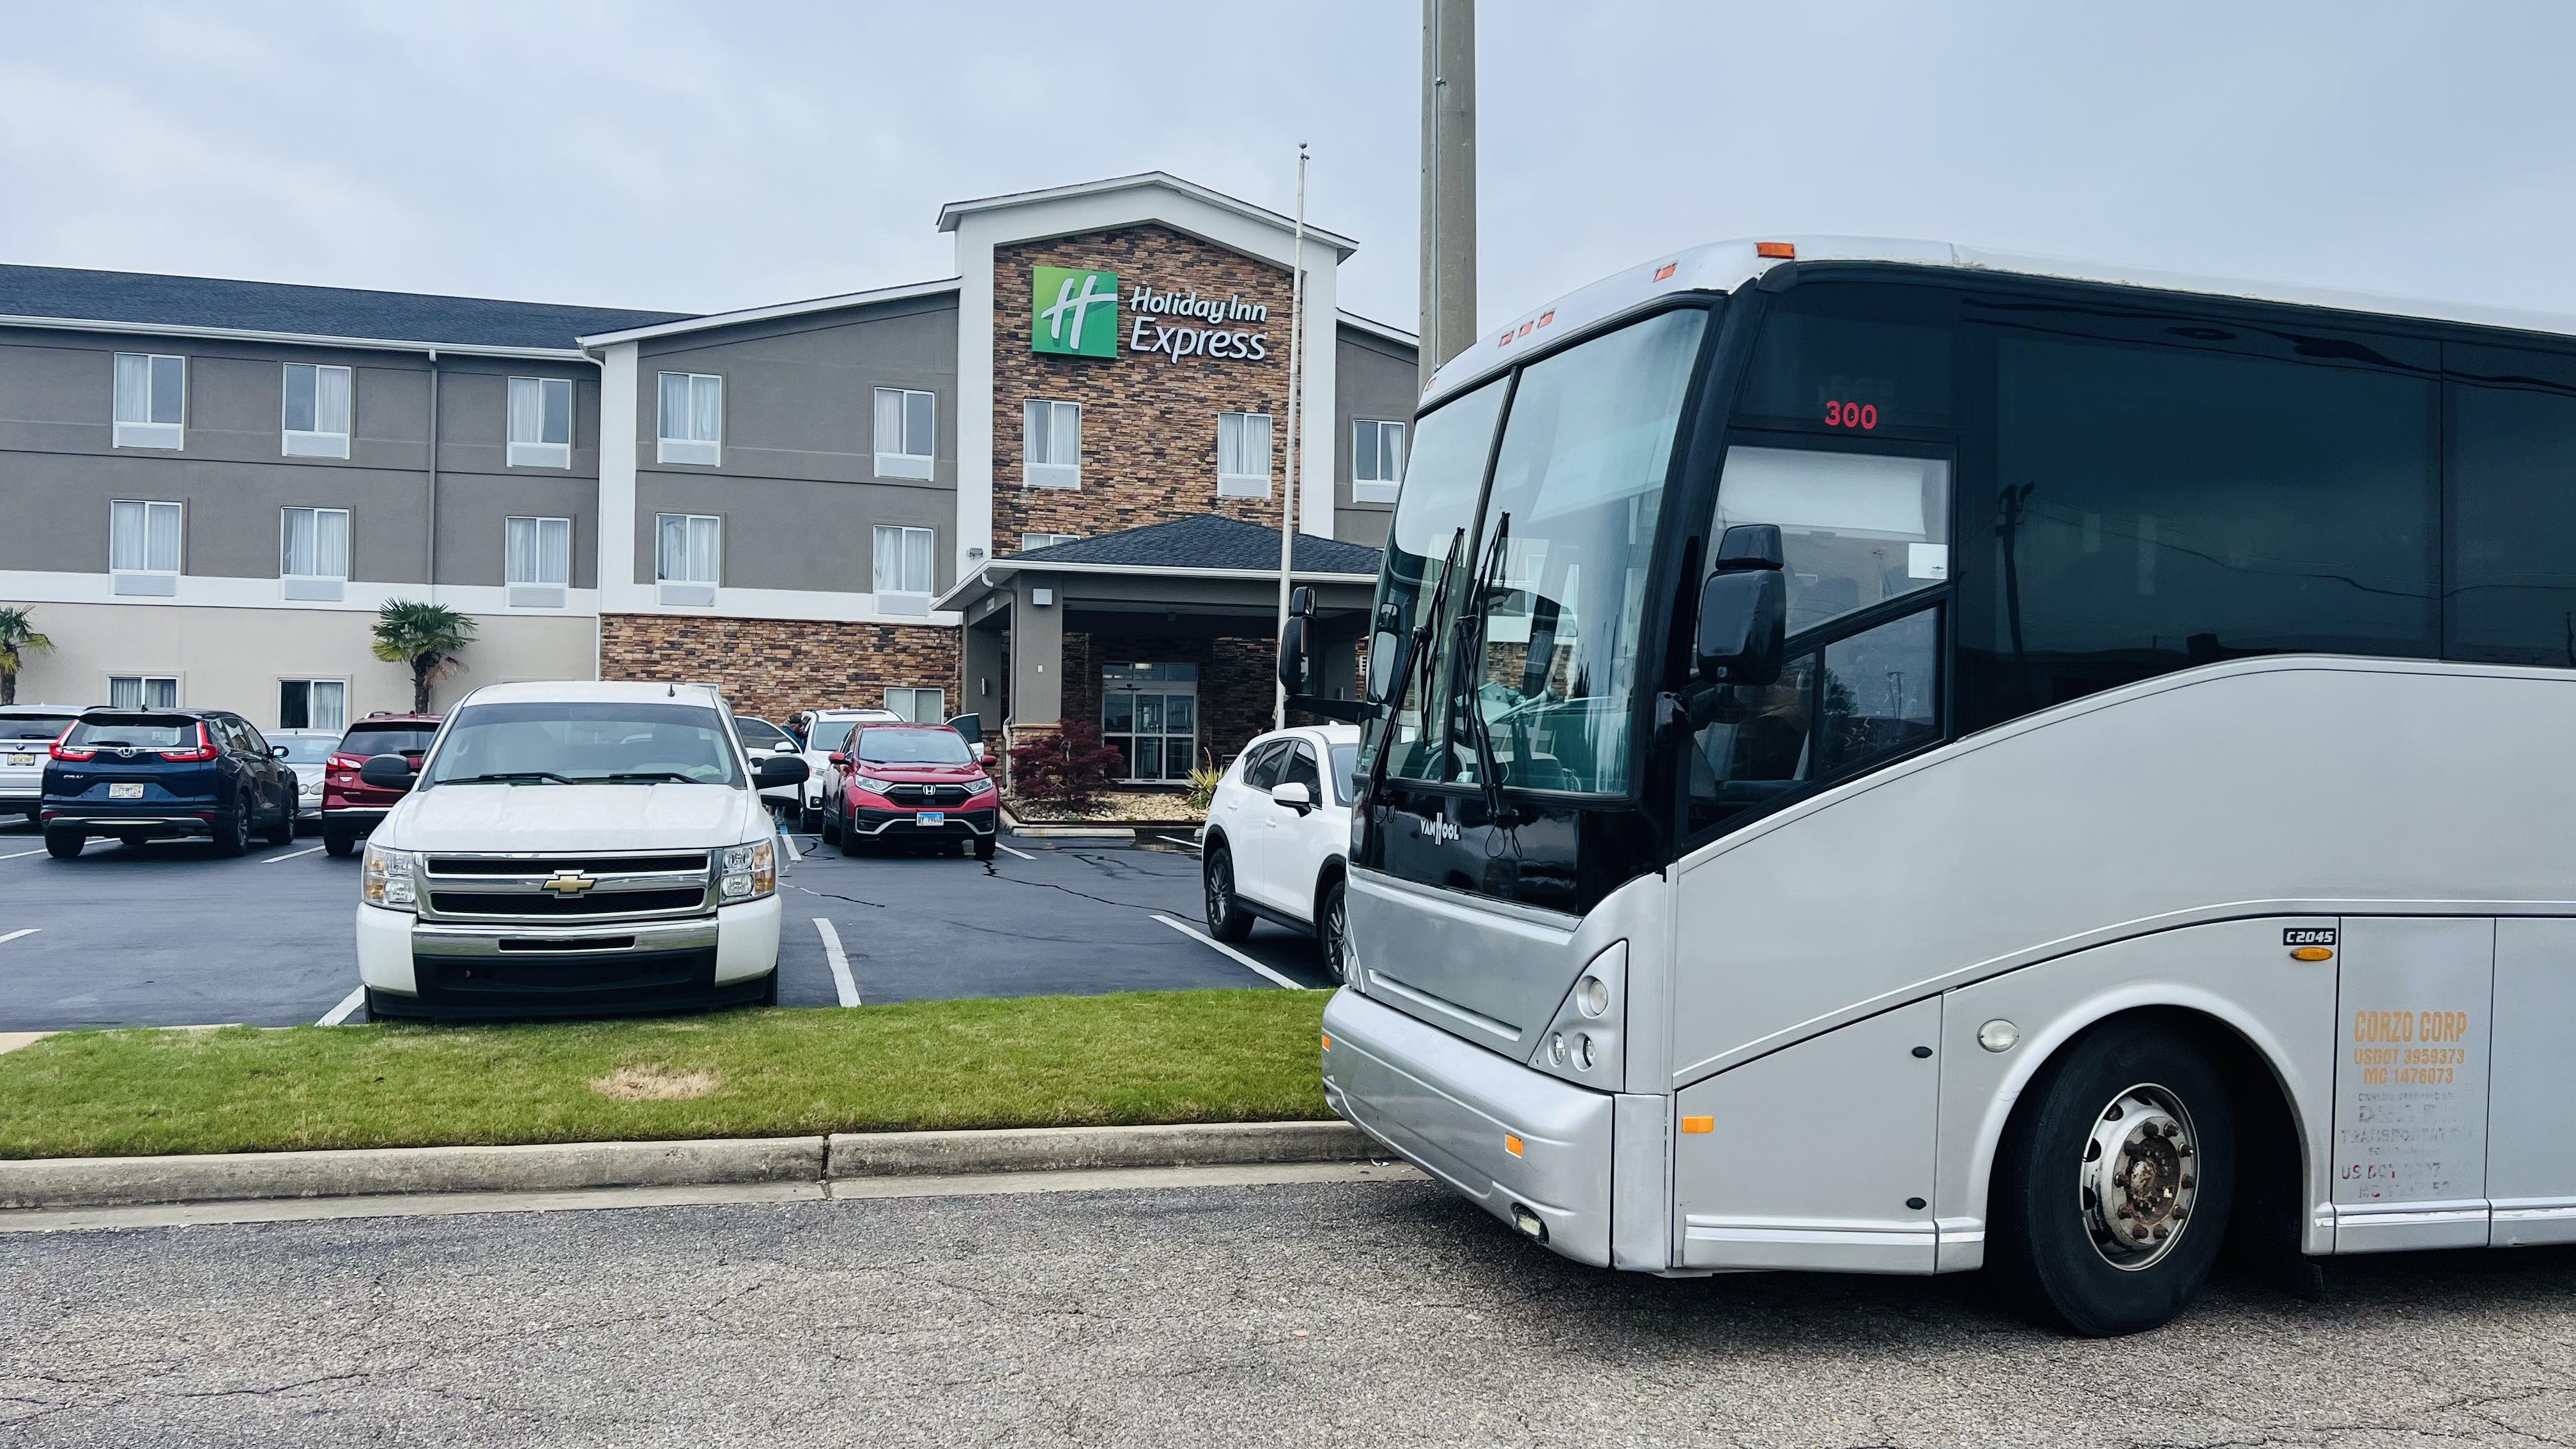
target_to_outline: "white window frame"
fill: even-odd
[[[1021,552],[1026,553],[1064,543],[1079,541],[1084,535],[1068,533],[1024,532],[1022,536]]]
[[[1218,497],[1269,498],[1272,491],[1270,471],[1272,462],[1273,420],[1271,414],[1229,411],[1218,414],[1217,437]],[[1229,422],[1239,434],[1254,430],[1256,420],[1258,424],[1261,472],[1253,473],[1237,468],[1229,470],[1227,436]],[[1240,455],[1250,448],[1249,439],[1239,439],[1234,450]],[[1250,460],[1240,456],[1232,460],[1238,464]]]
[[[560,609],[567,605],[573,541],[573,521],[566,517],[513,515],[505,518],[504,561],[506,602],[510,607]],[[532,555],[536,578],[524,579],[512,577],[514,552],[511,537],[519,524],[531,524],[536,536]],[[560,570],[549,569],[546,548],[547,525],[560,525],[563,553]],[[550,572],[560,572],[563,577],[551,579],[544,576]],[[658,555],[659,531],[657,520],[656,543]]]
[[[874,525],[871,584],[878,608],[881,613],[926,616],[935,586],[937,546],[936,530],[930,526]],[[884,576],[883,565],[887,555],[888,535],[892,535],[897,573],[908,575],[913,561],[913,535],[920,535],[925,544],[921,551],[922,577],[916,580],[907,576],[889,582]]]
[[[180,677],[144,674],[124,675],[111,673],[108,677],[108,708],[146,710],[180,708]],[[121,681],[131,680],[136,684],[138,703],[132,706],[120,706],[114,703],[116,686]],[[157,684],[167,686],[169,702],[165,704],[152,702],[152,686]]]
[[[353,544],[350,510],[343,508],[288,506],[281,509],[281,531],[280,574],[283,597],[292,600],[338,601],[344,599]],[[323,562],[323,531],[326,519],[336,514],[342,546],[339,572],[293,573],[287,570],[292,548],[292,535],[298,515],[309,515],[315,532],[314,547],[317,565]]]
[[[111,405],[113,447],[182,450],[187,418],[187,358],[175,354],[115,353]],[[178,377],[177,422],[152,422],[157,387],[153,379],[162,362],[175,363]],[[139,402],[139,417],[128,419],[125,414],[132,410],[123,383],[124,361],[129,358],[144,359],[144,390]]]
[[[306,687],[308,724],[296,728],[311,730],[333,728],[344,734],[349,724],[348,702],[350,693],[350,681],[344,677],[279,677],[280,707],[277,729],[284,730],[292,727],[285,724],[283,692],[286,686],[301,684]],[[313,691],[316,686],[331,686],[339,691],[339,721],[335,727],[312,723],[312,709]]]
[[[665,371],[657,373],[657,462],[721,467],[724,424],[724,379],[723,375]],[[699,394],[710,389],[714,395],[712,437],[697,437],[691,432],[674,433],[675,420],[670,415],[669,385],[674,379],[686,379],[689,416],[675,421],[683,428],[693,427],[699,410]]]
[[[354,416],[354,375],[351,367],[308,363],[285,363],[281,369],[281,450],[282,456],[348,459]],[[287,411],[296,375],[301,370],[313,375],[315,428],[300,431],[287,426]],[[338,374],[343,411],[337,432],[320,425],[330,420],[322,416],[325,374]]]
[[[1024,399],[1022,452],[1024,487],[1078,490],[1081,486],[1082,404],[1077,401],[1037,398]],[[1062,419],[1069,415],[1073,421],[1072,462],[1039,462],[1032,459],[1032,441],[1036,432],[1036,408],[1048,408],[1050,442],[1059,435]],[[1050,453],[1062,451],[1050,447]]]
[[[936,448],[937,412],[935,392],[882,386],[874,389],[874,468],[878,477],[931,480],[934,473]],[[927,401],[930,412],[923,436],[914,437],[911,425],[913,399]],[[889,403],[892,407],[893,437],[889,438]]]
[[[657,513],[655,529],[655,573],[658,601],[664,605],[712,606],[721,585],[723,542],[723,518],[717,515]],[[714,537],[712,577],[703,579],[694,577],[674,578],[665,576],[662,540],[667,523],[682,520],[690,537],[686,553],[695,554],[695,537],[701,524],[709,525]]]
[[[1352,498],[1357,503],[1394,503],[1398,495],[1409,436],[1408,425],[1402,421],[1359,419],[1353,423],[1353,447]],[[1366,430],[1375,430],[1373,456],[1377,476],[1362,478],[1358,468],[1359,439]],[[1397,457],[1392,476],[1387,476],[1386,450],[1391,435]]]
[[[505,385],[505,467],[570,469],[577,393],[572,379],[512,376]],[[564,439],[559,442],[544,439],[547,394],[560,387],[563,400]],[[520,401],[523,383],[532,388],[536,409],[532,440],[520,440]]]
[[[128,499],[111,501],[110,538],[110,569],[113,593],[120,595],[170,597],[176,594],[176,582],[185,565],[185,506],[182,502]],[[138,520],[144,531],[137,548],[143,563],[132,567],[119,566],[117,542],[117,521],[121,508],[140,508]],[[170,531],[175,543],[168,567],[155,566],[152,559],[152,519],[164,511],[176,520]]]
[[[885,692],[885,707],[911,722],[935,724],[944,723],[946,719],[944,689],[927,687],[888,687]],[[933,711],[927,718],[916,712],[924,695],[931,697]]]

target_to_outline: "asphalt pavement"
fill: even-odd
[[[1974,1280],[1746,1275],[1667,1281],[1572,1266],[1432,1185],[1414,1181],[351,1220],[9,1236],[0,1253],[0,1441],[31,1446],[440,1444],[445,1445],[1564,1445],[2316,1445],[2336,1448],[2576,1442],[2576,1253],[2554,1250],[2337,1260],[2320,1304],[2223,1282],[2179,1325],[2131,1340],[2072,1341],[1991,1311]]]
[[[800,835],[782,877],[781,1005],[825,1007],[941,997],[1326,985],[1312,938],[1265,924],[1231,952],[1174,927],[1200,925],[1198,858],[1182,841],[1152,838],[1133,844],[1014,839],[990,866],[959,857],[888,854],[851,858]],[[219,1024],[306,1025],[335,1012],[356,987],[352,925],[359,863],[328,857],[316,836],[226,861],[188,842],[134,846],[94,840],[77,861],[51,860],[36,833],[14,823],[0,828],[0,1031]]]

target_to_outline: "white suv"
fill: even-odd
[[[1249,934],[1256,915],[1316,936],[1328,972],[1344,980],[1348,950],[1344,881],[1360,732],[1354,725],[1295,727],[1258,737],[1240,753],[1219,782],[1201,833],[1205,914],[1208,930],[1221,941],[1239,941]]]
[[[806,735],[803,756],[809,772],[801,787],[801,809],[797,827],[804,833],[819,832],[831,770],[829,755],[843,749],[855,725],[862,723],[901,723],[904,717],[892,710],[875,708],[817,710],[805,715]]]
[[[708,685],[561,682],[496,685],[477,690],[449,713],[415,775],[401,755],[371,757],[360,773],[369,784],[410,789],[368,836],[356,922],[358,963],[371,1016],[506,1016],[776,1001],[781,910],[776,894],[778,837],[759,790],[802,781],[804,762],[790,755],[747,759],[722,698]]]

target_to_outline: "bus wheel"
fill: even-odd
[[[2235,1134],[2232,1108],[2219,1071],[2188,1035],[2143,1019],[2110,1023],[2081,1038],[2042,1070],[2024,1095],[1999,1152],[1991,1206],[1990,1263],[2022,1309],[2034,1317],[2086,1336],[2114,1336],[2159,1327],[2179,1314],[2206,1279],[2222,1245],[2235,1191]]]

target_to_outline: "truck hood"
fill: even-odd
[[[579,785],[512,784],[442,785],[408,794],[373,835],[389,848],[411,851],[503,852],[614,851],[715,848],[759,837],[769,830],[765,820],[754,820],[756,794],[722,785],[672,783]]]

